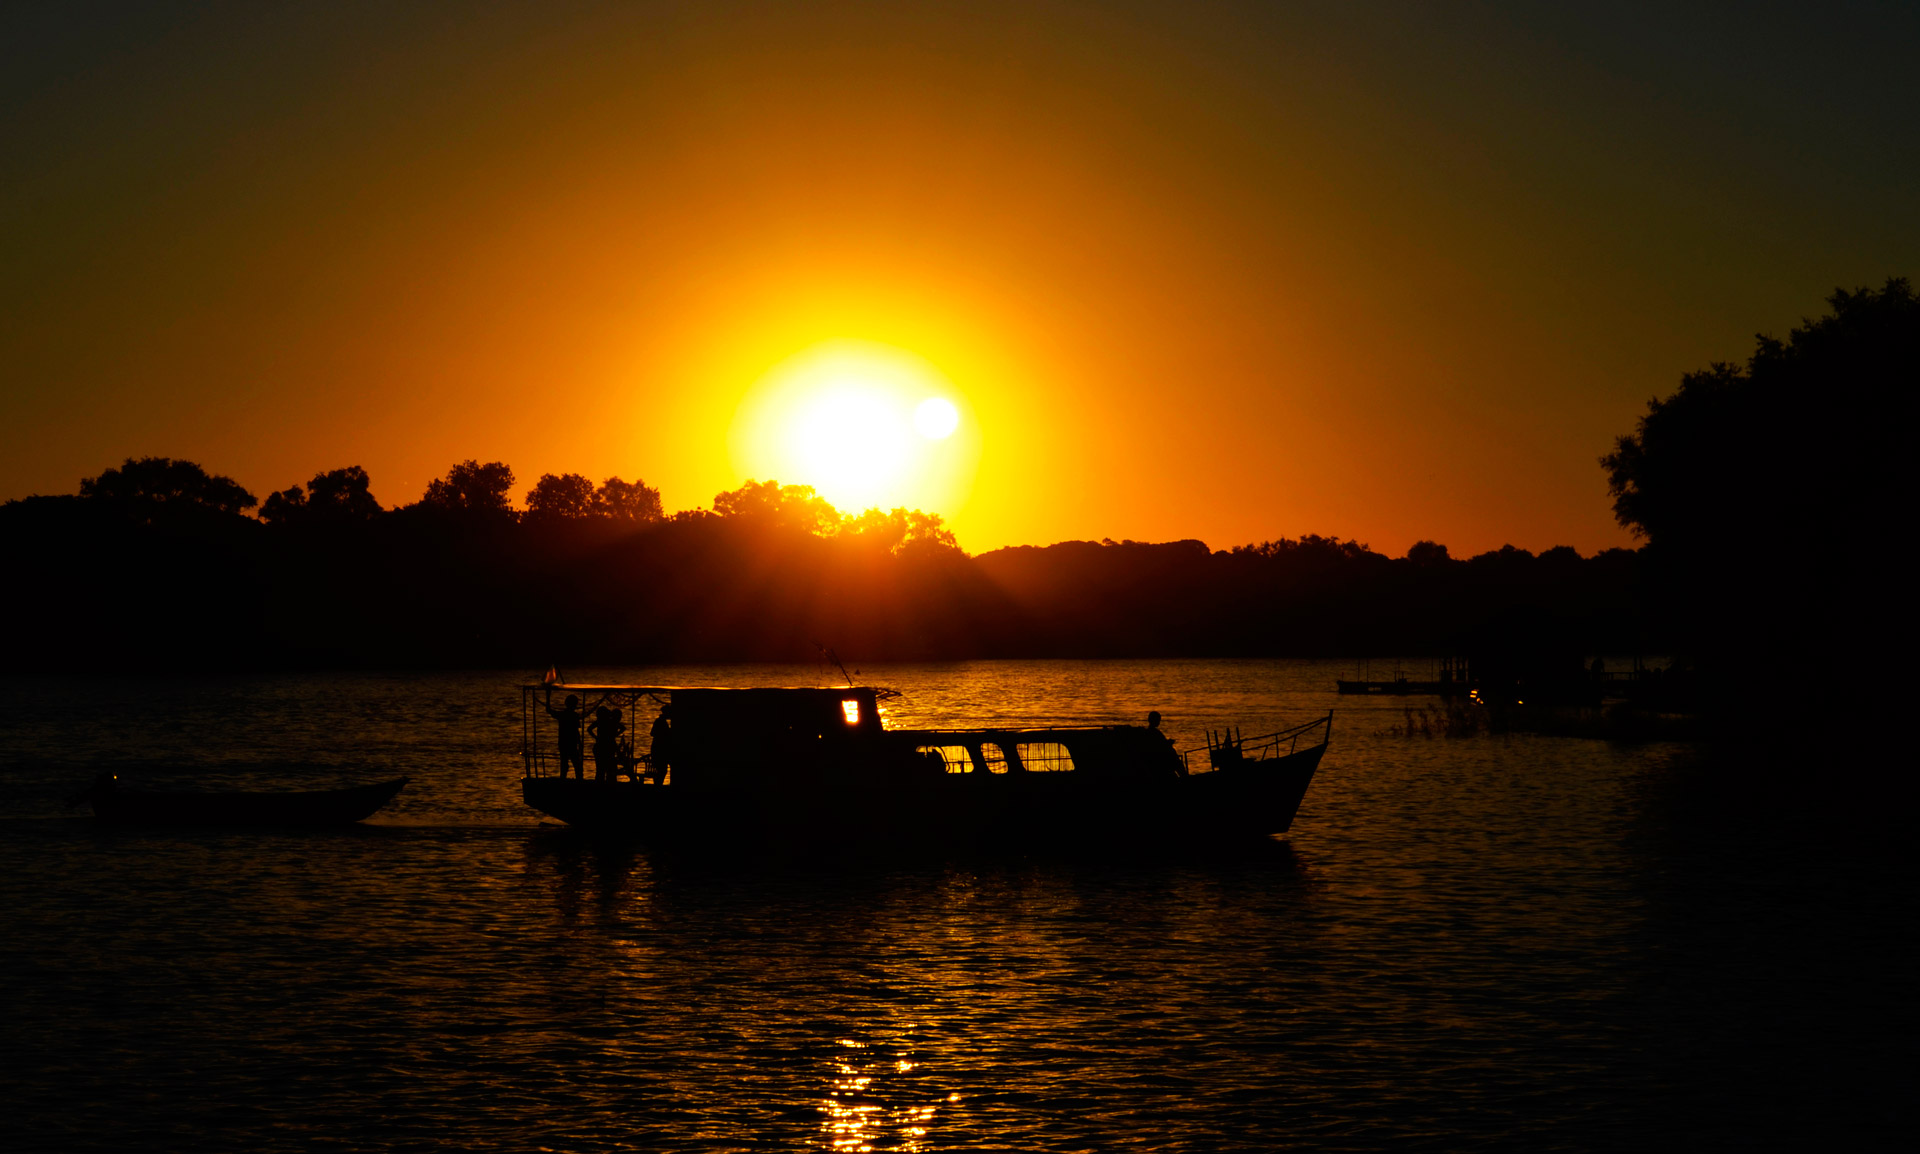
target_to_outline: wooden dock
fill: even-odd
[[[1417,680],[1404,674],[1396,660],[1391,677],[1384,679],[1369,678],[1368,662],[1362,660],[1355,679],[1336,679],[1337,690],[1341,695],[1436,696],[1447,698],[1468,696],[1479,684],[1472,676],[1469,661],[1465,658],[1442,658],[1439,663],[1437,677]]]

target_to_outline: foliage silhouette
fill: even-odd
[[[257,504],[255,497],[228,477],[210,474],[193,462],[162,457],[128,458],[120,468],[109,468],[98,476],[81,480],[79,490],[81,498],[121,508],[131,519],[144,523],[181,514],[236,514]]]
[[[717,515],[772,527],[779,527],[809,533],[822,533],[838,526],[842,515],[809,485],[782,485],[775,481],[757,482],[750,479],[738,489],[716,495],[712,508]]]
[[[945,552],[959,553],[959,546],[953,533],[945,528],[941,516],[903,508],[896,508],[887,513],[873,508],[856,517],[844,518],[838,529],[838,535],[867,546],[892,554],[935,556]]]
[[[479,463],[472,458],[451,467],[446,477],[432,481],[417,507],[439,515],[478,523],[515,520],[517,516],[511,506],[509,494],[514,482],[512,470],[502,462]]]
[[[659,491],[640,482],[627,482],[616,476],[609,478],[596,488],[585,475],[570,473],[560,475],[544,474],[527,494],[528,518],[537,521],[577,521],[589,518],[602,518],[633,525],[656,522],[664,518]]]
[[[1675,394],[1651,400],[1637,427],[1601,459],[1618,522],[1646,540],[1649,575],[1661,626],[1700,668],[1709,707],[1732,727],[1776,729],[1780,722],[1774,693],[1780,669],[1827,671],[1797,685],[1798,715],[1827,731],[1821,707],[1842,705],[1854,672],[1872,667],[1890,629],[1911,616],[1898,568],[1871,544],[1911,518],[1913,483],[1906,463],[1910,402],[1920,378],[1920,303],[1907,280],[1894,277],[1878,290],[1835,291],[1828,316],[1802,322],[1783,342],[1761,334],[1745,367],[1721,362],[1683,377]]]
[[[591,515],[593,510],[594,485],[586,476],[575,473],[557,475],[549,473],[541,476],[526,496],[527,518],[535,520],[577,520]]]
[[[1655,544],[1703,560],[1746,550],[1785,524],[1810,529],[1832,524],[1833,517],[1852,524],[1899,487],[1905,405],[1920,377],[1920,303],[1906,278],[1892,278],[1879,290],[1837,291],[1828,300],[1834,312],[1793,330],[1785,343],[1762,334],[1745,368],[1722,362],[1683,377],[1678,392],[1650,402],[1634,433],[1618,438],[1614,451],[1602,458],[1618,523]]]
[[[661,521],[664,515],[660,491],[640,481],[627,482],[616,476],[605,480],[593,494],[591,509],[593,515],[631,523],[643,524]]]
[[[370,521],[384,512],[370,490],[370,480],[365,470],[357,465],[316,474],[304,489],[298,485],[270,494],[260,510],[261,521],[274,525],[317,524],[344,524]]]
[[[556,652],[581,661],[812,660],[818,639],[865,660],[1007,656],[1236,655],[1455,652],[1514,633],[1601,648],[1643,648],[1636,554],[1618,549],[1589,559],[1562,547],[1536,558],[1512,547],[1462,562],[1431,541],[1395,561],[1351,540],[1311,535],[1212,551],[1204,543],[1072,542],[967,556],[937,515],[901,508],[844,515],[808,487],[755,481],[715,496],[713,507],[661,517],[658,490],[612,477],[596,488],[581,474],[542,475],[521,518],[505,503],[513,473],[503,462],[456,464],[417,504],[380,511],[363,468],[337,469],[272,495],[257,520],[241,514],[241,500],[190,462],[166,462],[167,476],[203,479],[186,489],[226,497],[190,520],[127,517],[116,498],[34,497],[0,506],[0,539],[49,563],[5,573],[9,594],[42,610],[8,640],[17,659],[51,667],[224,665],[504,665],[544,663]],[[125,467],[89,492],[126,490]]]

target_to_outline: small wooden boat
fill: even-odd
[[[169,792],[132,789],[121,785],[115,775],[101,774],[87,794],[98,820],[123,824],[237,826],[316,826],[349,824],[362,821],[390,802],[409,781],[406,777],[368,785],[340,789],[298,792],[223,791],[219,792]]]

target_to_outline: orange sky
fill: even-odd
[[[1360,6],[692,4],[262,10],[61,8],[7,15],[0,151],[0,497],[63,491],[128,455],[189,456],[263,494],[333,466],[364,464],[383,502],[406,503],[456,459],[507,460],[525,487],[547,470],[646,479],[672,509],[699,506],[746,478],[727,450],[736,408],[770,367],[824,341],[863,341],[903,348],[943,372],[977,423],[979,463],[971,493],[942,509],[968,550],[1074,538],[1203,539],[1217,547],[1309,531],[1357,538],[1394,555],[1424,537],[1466,554],[1500,546],[1621,545],[1595,459],[1680,372],[1749,353],[1755,330],[1783,333],[1832,289],[1920,271],[1920,88],[1914,20],[1903,13],[1781,10],[1743,24],[1610,4],[1587,14]]]

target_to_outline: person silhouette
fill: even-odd
[[[671,717],[672,705],[663,706],[650,731],[651,743],[649,761],[656,784],[665,784],[671,763],[672,751],[672,724]]]
[[[1158,710],[1148,712],[1147,727],[1150,733],[1159,738],[1174,755],[1178,763],[1178,773],[1185,777],[1186,771],[1184,761],[1179,759],[1173,740],[1161,728],[1162,718]]]
[[[565,778],[569,764],[573,765],[577,777],[584,779],[584,752],[582,728],[584,717],[579,696],[570,694],[566,697],[562,708],[557,710],[547,703],[546,709],[557,721],[560,762],[560,777]]]
[[[624,711],[619,708],[610,708],[610,714],[612,733],[609,780],[616,779],[623,768],[631,772],[633,764],[631,742],[627,738],[627,726],[624,720]]]
[[[616,710],[603,706],[595,709],[594,720],[588,726],[588,732],[593,738],[593,754],[595,762],[595,780],[602,782],[613,781],[617,771],[618,741],[620,726]]]

